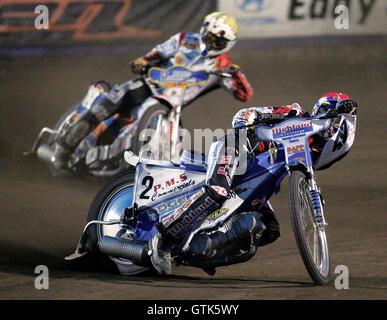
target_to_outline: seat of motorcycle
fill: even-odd
[[[190,170],[206,172],[207,169],[206,158],[204,154],[194,150],[188,150],[184,149],[179,159],[179,160],[178,164],[183,167],[184,167]]]

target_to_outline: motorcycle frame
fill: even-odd
[[[188,246],[190,241],[196,233],[207,230],[212,230],[225,221],[232,215],[238,212],[251,210],[254,202],[263,204],[270,198],[272,194],[278,192],[280,184],[286,175],[290,175],[293,170],[300,170],[306,174],[309,184],[309,190],[319,192],[313,170],[313,166],[309,147],[307,142],[309,137],[323,130],[326,130],[331,124],[331,120],[327,119],[323,120],[308,118],[291,118],[273,126],[258,125],[256,129],[256,134],[261,141],[268,141],[277,146],[276,148],[277,156],[274,163],[270,154],[274,151],[268,151],[258,155],[254,159],[253,167],[248,170],[240,182],[234,189],[233,197],[224,202],[220,209],[227,210],[224,214],[212,221],[206,219],[199,228],[192,232],[183,248],[183,251],[188,250]],[[164,176],[168,176],[168,172],[174,171],[181,172],[182,168],[169,161],[145,160],[141,156],[135,160],[137,161],[133,199],[132,207],[135,203],[139,193],[143,190],[139,187],[142,176],[141,172],[146,168],[158,171]],[[277,130],[285,130],[294,125],[305,124],[306,122],[310,125],[307,128],[294,130],[299,133],[299,137],[295,139],[285,139],[273,136],[273,131]],[[318,229],[324,230],[327,225],[324,215],[321,197],[318,200],[317,210],[314,210],[314,221]],[[304,148],[299,148],[298,152],[292,153],[291,151],[294,146],[300,145],[300,143],[304,143]],[[204,181],[195,188],[199,190],[204,183]],[[173,197],[167,198],[159,203],[170,200]],[[154,207],[151,200],[148,207]],[[141,207],[144,203],[139,205],[139,212],[141,212]],[[127,154],[126,160],[132,156]],[[161,221],[161,216],[159,216],[157,221]],[[152,237],[149,234],[147,238]],[[164,215],[168,215],[167,211]]]

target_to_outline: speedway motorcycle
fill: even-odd
[[[317,118],[286,118],[281,114],[271,115],[266,119],[261,119],[252,127],[260,140],[271,142],[269,150],[250,158],[251,163],[233,188],[233,196],[226,200],[222,206],[206,217],[172,253],[172,261],[177,265],[185,265],[201,268],[209,274],[214,274],[216,267],[245,262],[253,257],[259,245],[259,239],[265,226],[245,239],[245,243],[238,241],[232,242],[217,250],[216,254],[210,257],[197,254],[196,250],[204,236],[216,237],[217,233],[227,232],[245,214],[252,213],[259,218],[259,206],[264,206],[273,194],[279,191],[280,184],[286,176],[290,177],[288,190],[289,210],[296,241],[307,271],[316,285],[326,285],[330,278],[330,263],[326,232],[327,223],[323,211],[323,199],[316,181],[308,138],[330,127],[337,116],[333,114]],[[87,222],[75,253],[65,258],[69,260],[76,259],[90,252],[116,266],[121,274],[128,275],[137,274],[153,268],[150,259],[151,252],[148,246],[148,242],[156,231],[154,224],[186,202],[191,195],[200,191],[205,182],[207,169],[205,159],[195,156],[184,157],[179,163],[162,160],[145,159],[141,151],[138,156],[131,152],[125,152],[125,160],[130,164],[136,166],[135,174],[125,171],[107,181],[97,194],[90,207]]]
[[[141,104],[144,111],[138,120],[122,127],[114,141],[108,141],[102,148],[98,145],[89,149],[83,161],[69,162],[67,170],[73,173],[86,173],[96,176],[112,176],[129,167],[124,160],[123,154],[127,149],[138,154],[142,146],[146,144],[152,144],[152,150],[159,149],[158,159],[176,160],[181,152],[180,131],[182,127],[181,116],[185,92],[187,87],[204,83],[212,75],[231,78],[231,74],[221,72],[201,70],[194,71],[184,66],[178,65],[167,68],[161,68],[149,66],[143,67],[142,76],[129,82],[129,91],[125,96],[123,109],[128,110]],[[54,149],[54,145],[60,135],[72,122],[74,118],[84,113],[97,101],[109,94],[113,96],[118,88],[117,84],[113,89],[107,81],[99,81],[90,85],[87,93],[83,100],[70,108],[64,113],[53,128],[43,127],[34,143],[31,151],[23,153],[26,155],[35,155],[40,159],[48,163],[53,174],[57,175],[65,170],[57,169],[52,166]],[[172,90],[179,95],[178,103],[173,103],[166,95],[167,90]],[[115,114],[101,125],[101,129],[106,127],[106,123],[116,120],[116,116],[123,118],[122,114]],[[73,152],[77,154],[77,149]]]

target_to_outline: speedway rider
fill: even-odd
[[[247,124],[251,124],[260,116],[270,114],[282,114],[286,117],[305,117],[310,115],[296,103],[280,107],[259,107],[242,109],[235,115],[232,122],[233,132],[211,145],[208,156],[206,184],[198,194],[194,194],[187,202],[155,225],[158,231],[154,235],[149,243],[152,264],[160,274],[171,274],[171,247],[175,244],[181,244],[187,235],[198,226],[203,219],[217,208],[232,194],[232,184],[236,178],[236,169],[243,164],[240,160],[252,157],[268,149],[268,143],[259,141],[254,130],[247,130],[247,138],[240,144],[236,137],[241,130],[245,130]],[[317,118],[331,112],[336,112],[338,116],[326,131],[309,138],[308,143],[311,150],[314,169],[325,169],[341,159],[348,153],[354,141],[356,125],[356,109],[357,105],[348,95],[341,93],[328,93],[319,99],[313,109],[312,116]],[[250,220],[235,224],[224,233],[220,232],[221,237],[202,236],[201,243],[202,252],[195,253],[210,257],[213,256],[216,249],[229,242],[234,241],[245,232],[251,236],[252,230],[261,234],[258,244],[260,246],[273,242],[279,235],[279,226],[270,204],[266,204],[258,209],[262,214],[262,220],[266,226],[266,230],[260,230],[260,216],[251,216]]]
[[[252,97],[253,91],[247,80],[240,70],[238,66],[232,63],[227,52],[234,46],[238,39],[238,26],[236,20],[230,15],[220,12],[215,12],[206,16],[199,33],[192,33],[182,32],[175,35],[165,42],[158,45],[147,54],[131,62],[132,71],[137,74],[143,72],[145,65],[169,67],[176,65],[182,65],[194,70],[216,71],[231,74],[232,78],[226,78],[211,74],[205,83],[191,86],[185,91],[183,106],[201,95],[219,87],[223,87],[237,99],[243,101],[247,101]],[[97,126],[101,122],[118,113],[130,112],[129,123],[135,123],[150,106],[160,102],[151,96],[131,110],[127,110],[124,103],[125,97],[133,85],[132,80],[112,89],[103,99],[94,102],[89,110],[74,120],[67,129],[62,132],[55,146],[53,161],[54,166],[58,168],[66,168],[72,152],[77,148],[77,154],[72,156],[70,163],[75,163],[83,158],[90,148],[95,146],[101,131]],[[173,103],[177,104],[176,97],[178,96],[173,88],[163,93],[166,98]],[[90,135],[84,139],[88,133]]]

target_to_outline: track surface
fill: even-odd
[[[126,62],[144,52],[134,52],[129,54],[37,57],[0,60],[0,177],[0,299],[387,299],[386,226],[386,171],[385,162],[387,143],[385,138],[387,51],[385,43],[358,45],[317,45],[301,47],[235,49],[230,56],[241,66],[255,90],[255,95],[248,105],[281,105],[297,101],[310,111],[316,99],[326,92],[340,90],[352,95],[360,104],[356,142],[353,149],[343,161],[318,176],[327,204],[325,209],[329,225],[327,233],[332,265],[332,281],[327,287],[317,287],[313,285],[302,263],[293,235],[287,209],[287,183],[283,184],[281,192],[272,201],[281,224],[282,235],[274,244],[261,248],[253,259],[246,263],[218,269],[213,278],[198,269],[180,267],[174,269],[174,275],[166,278],[157,276],[127,277],[98,271],[93,265],[68,265],[62,258],[74,250],[85,222],[88,208],[102,181],[65,176],[53,177],[46,166],[36,159],[21,157],[22,152],[30,148],[41,126],[52,126],[66,108],[79,100],[85,93],[89,82],[103,78],[117,84],[132,77]],[[229,128],[233,113],[246,105],[235,100],[223,91],[219,90],[200,99],[184,110],[183,119],[186,128]],[[34,286],[36,265],[47,265],[50,272],[49,290],[36,290]],[[349,270],[349,290],[336,290],[334,284],[334,267],[345,264]]]

